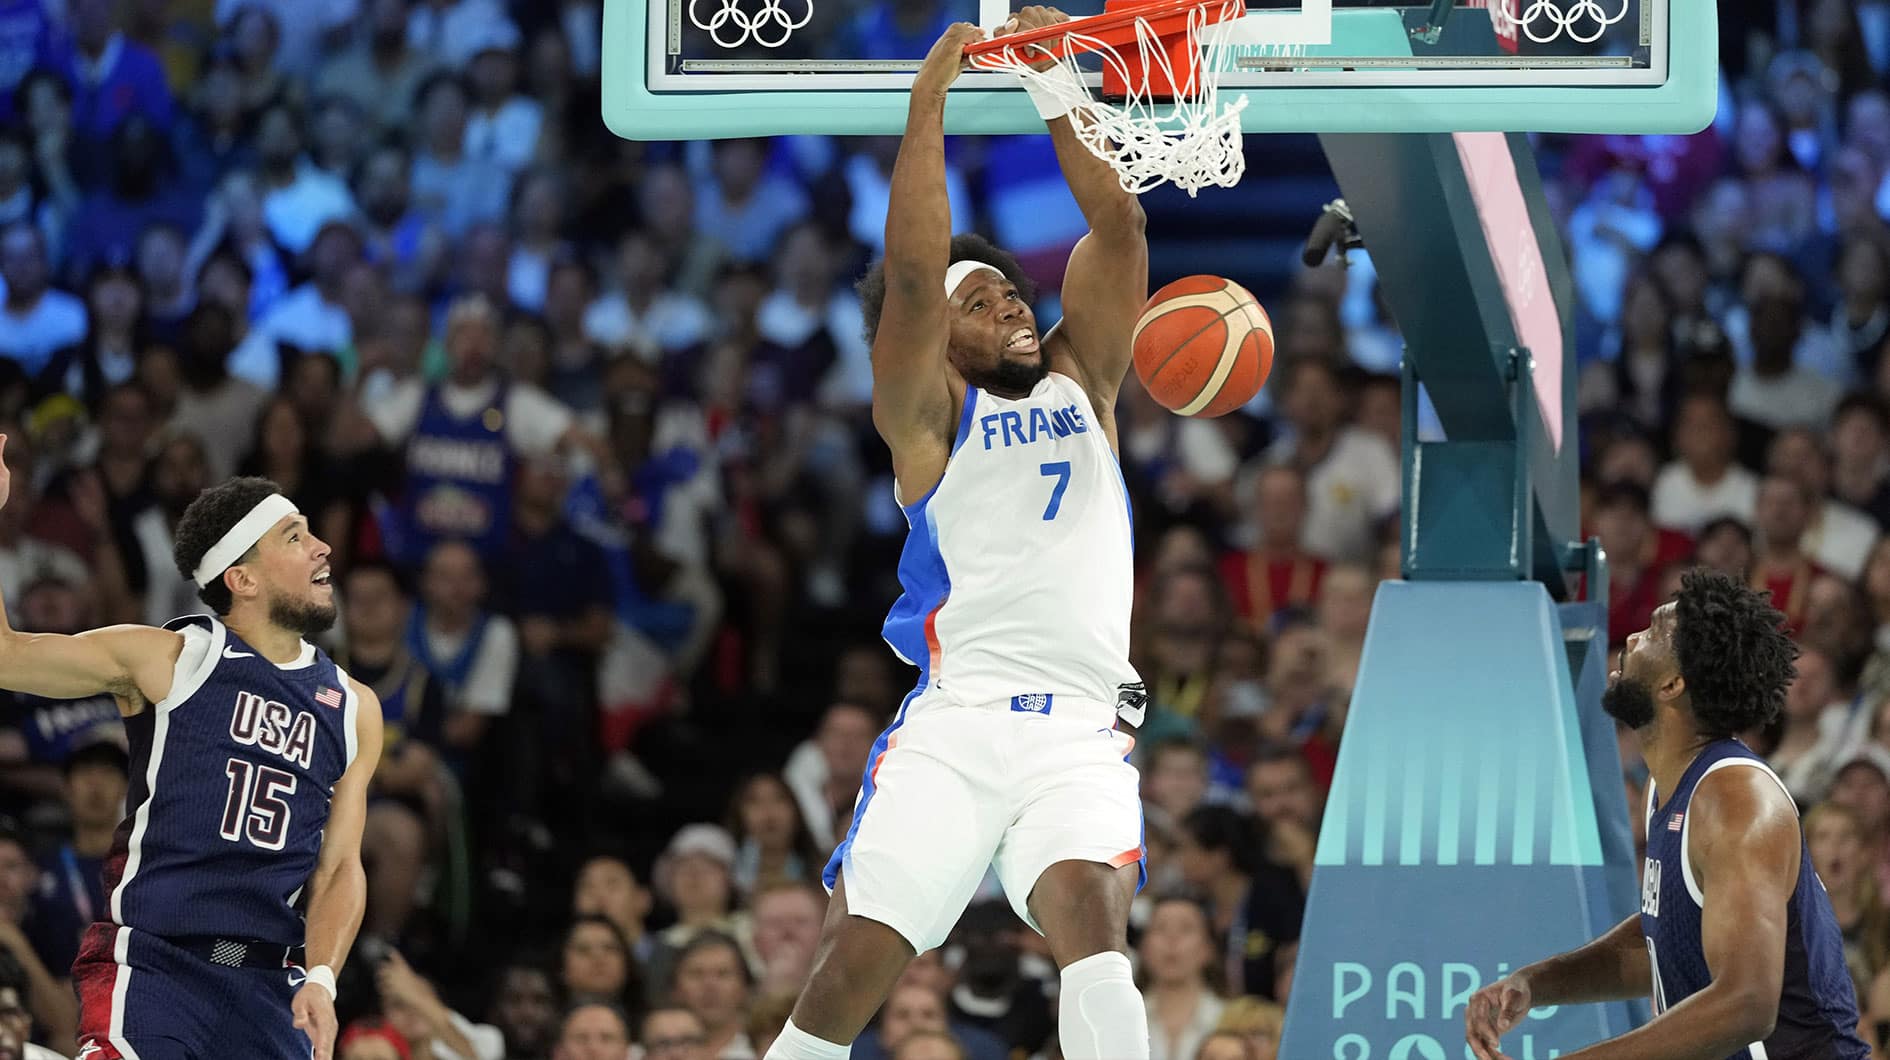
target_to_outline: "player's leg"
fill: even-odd
[[[1027,901],[1027,909],[1044,936],[1057,967],[1064,968],[1098,953],[1128,952],[1127,927],[1130,909],[1138,886],[1140,865],[1113,866],[1095,861],[1069,860],[1050,865],[1040,876]]]
[[[913,955],[941,944],[969,901],[990,862],[1005,823],[1003,801],[994,796],[996,777],[988,750],[994,715],[953,709],[948,717],[929,716],[888,731],[868,768],[851,829],[834,854],[826,874],[834,889],[814,967],[786,1028],[768,1052],[767,1060],[839,1060],[869,1021]]]
[[[1114,866],[1098,861],[1072,860],[1055,863],[1041,874],[1026,903],[1032,917],[1044,935],[1060,971],[1059,1040],[1066,1060],[1139,1060],[1149,1055],[1146,1011],[1127,954],[1127,926],[1129,911],[1140,877],[1140,864]]]
[[[768,1060],[820,1060],[847,1055],[848,1046],[864,1028],[915,953],[912,943],[888,925],[848,913],[844,883],[841,879],[833,892],[813,968],[793,1011],[788,1027],[767,1054]]]
[[[1141,812],[1137,772],[1124,760],[1134,741],[1126,733],[1051,717],[1018,716],[1015,746],[1025,774],[1017,780],[1028,793],[1001,845],[995,862],[1005,890],[1019,916],[1045,936],[1060,971],[1059,1040],[1066,1060],[1145,1060],[1149,1054],[1146,1012],[1127,957],[1127,926],[1131,901],[1142,879]]]

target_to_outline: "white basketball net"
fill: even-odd
[[[1083,145],[1117,171],[1122,188],[1136,195],[1169,181],[1192,195],[1207,185],[1232,187],[1245,171],[1240,114],[1248,102],[1242,95],[1223,107],[1218,96],[1218,77],[1224,45],[1219,34],[1203,35],[1208,23],[1206,7],[1190,10],[1186,46],[1200,57],[1192,71],[1172,67],[1162,40],[1142,17],[1136,20],[1137,44],[1149,76],[1137,76],[1114,45],[1076,31],[1067,34],[1066,55],[1042,72],[1029,66],[1053,55],[1043,44],[1012,45],[999,52],[974,56],[971,64],[980,69],[1011,71],[1069,106],[1073,128]],[[1075,57],[1082,51],[1095,51],[1127,87],[1126,97],[1119,105],[1092,98]],[[1148,82],[1162,83],[1156,72],[1177,90],[1173,102],[1156,102],[1149,93]]]

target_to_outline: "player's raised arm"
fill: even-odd
[[[383,721],[380,701],[372,689],[350,678],[351,691],[357,698],[356,755],[334,790],[316,867],[308,883],[308,909],[305,949],[309,977],[292,1002],[296,1026],[304,1030],[313,1042],[315,1060],[331,1060],[335,1039],[334,980],[353,944],[365,911],[366,881],[360,855],[369,785],[383,750]]]
[[[1799,875],[1800,839],[1796,815],[1783,790],[1759,768],[1720,769],[1699,782],[1689,812],[1690,860],[1702,892],[1701,944],[1712,982],[1632,1033],[1569,1055],[1567,1060],[1719,1060],[1769,1036],[1775,1026],[1784,977],[1788,909]]]
[[[75,699],[110,692],[136,710],[145,701],[159,701],[169,692],[173,668],[183,645],[180,634],[150,626],[120,625],[74,635],[20,633],[12,628],[0,600],[0,688],[56,699]],[[5,436],[0,434],[0,507],[4,507],[10,491],[10,473],[3,464]]]
[[[961,71],[964,46],[982,38],[982,31],[967,22],[952,25],[935,44],[914,79],[906,127],[890,181],[883,268],[885,295],[871,350],[873,377],[873,416],[876,427],[893,449],[896,467],[903,446],[930,424],[949,422],[951,416],[946,351],[950,331],[944,282],[950,254],[951,216],[945,180],[943,118],[947,92]]]
[[[1123,189],[1115,170],[1081,143],[1072,123],[1083,119],[1077,113],[1045,118],[1064,178],[1090,229],[1075,247],[1067,264],[1062,293],[1065,315],[1057,327],[1067,339],[1079,376],[1099,413],[1105,416],[1132,358],[1130,338],[1148,295],[1145,217],[1137,197]],[[1007,30],[1016,32],[1067,21],[1069,17],[1051,6],[1027,6],[1018,11]]]

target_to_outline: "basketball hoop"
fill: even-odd
[[[1204,34],[1207,26],[1245,14],[1245,0],[1109,0],[1102,14],[1002,36],[968,46],[964,53],[972,69],[1015,72],[1035,93],[1054,98],[1065,112],[1082,117],[1071,124],[1084,146],[1115,169],[1124,190],[1137,194],[1169,181],[1193,195],[1204,185],[1234,186],[1244,171],[1240,114],[1247,102],[1243,96],[1222,107],[1217,91],[1224,36]],[[1075,57],[1090,51],[1102,59],[1103,99],[1091,97]],[[1030,65],[1048,59],[1054,63],[1041,72]]]

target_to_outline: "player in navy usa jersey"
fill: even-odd
[[[72,972],[81,1005],[78,1056],[87,1060],[271,1060],[333,1056],[335,980],[365,910],[365,880],[359,857],[368,783],[381,751],[381,715],[377,697],[302,638],[332,626],[336,613],[325,546],[273,482],[242,477],[205,491],[186,510],[177,527],[174,559],[215,614],[178,619],[162,627],[119,625],[72,636],[17,634],[0,614],[0,687],[60,699],[112,693],[123,716],[133,752],[128,812],[103,871],[108,906],[86,933]],[[0,506],[10,483],[0,463]]]
[[[1795,672],[1796,649],[1782,630],[1783,617],[1761,593],[1724,574],[1687,572],[1675,600],[1657,609],[1647,629],[1631,635],[1602,700],[1608,713],[1637,732],[1650,773],[1641,912],[1580,949],[1533,964],[1473,995],[1466,1011],[1467,1040],[1479,1060],[1500,1058],[1499,1039],[1534,1007],[1651,997],[1655,1018],[1630,1034],[1566,1055],[1568,1060],[1868,1060],[1871,1051],[1856,1034],[1859,1018],[1838,924],[1804,845],[1795,804],[1781,780],[1735,736],[1775,720]]]

